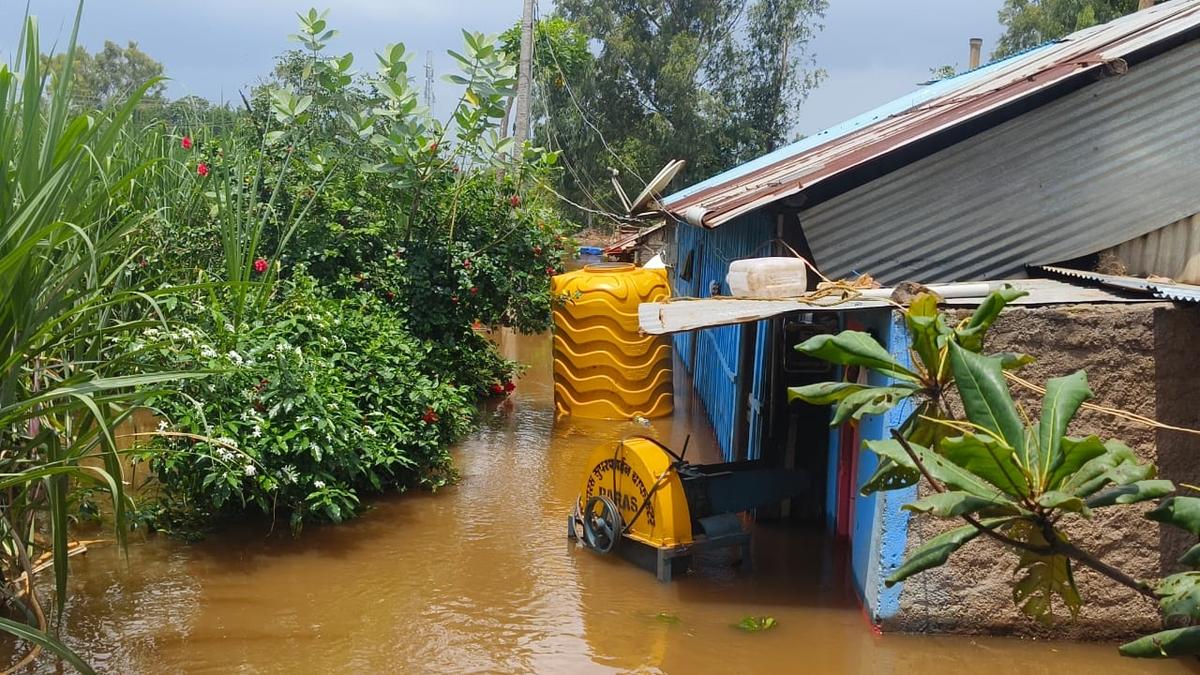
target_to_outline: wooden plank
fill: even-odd
[[[761,320],[792,312],[815,311],[836,311],[890,307],[890,303],[880,300],[861,300],[849,301],[834,305],[820,305],[791,300],[751,300],[710,298],[706,299],[677,299],[664,303],[644,303],[639,306],[639,323],[641,331],[656,335],[716,326],[736,324]]]
[[[751,322],[797,312],[845,311],[887,308],[893,306],[885,298],[891,289],[870,289],[872,297],[837,303],[828,298],[816,304],[792,299],[677,298],[665,303],[646,303],[639,305],[639,324],[642,331],[654,335],[680,332],[711,327]],[[1012,305],[1032,305],[1155,302],[1154,298],[1118,294],[1109,290],[1046,279],[1023,279],[1006,282],[989,282],[989,286],[998,288],[1002,283],[1007,283],[1030,294],[1014,301]],[[961,290],[980,290],[981,284],[958,284],[934,285],[932,289],[943,294],[943,305],[957,307],[975,307],[982,302],[986,294],[956,298]]]

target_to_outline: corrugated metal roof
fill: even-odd
[[[641,229],[635,232],[630,233],[607,246],[603,251],[605,255],[615,255],[624,253],[636,247],[648,236],[660,230],[666,225],[664,221],[650,227]]]
[[[1148,276],[1155,275],[1175,279],[1184,283],[1195,284],[1200,283],[1200,212],[1141,236],[1122,243],[1110,250],[1125,265],[1127,274],[1135,276]]]
[[[1200,303],[1200,286],[1118,275],[1113,275],[1053,266],[1035,266],[1034,269],[1058,276],[1087,281],[1096,284],[1125,291],[1138,293],[1162,300],[1169,300],[1179,302]]]
[[[1062,40],[933,85],[863,115],[667,197],[662,203],[669,213],[694,224],[715,227],[735,217],[798,192],[855,167],[871,162],[911,143],[931,137],[1082,74],[1110,70],[1120,73],[1126,66],[1121,59],[1145,47],[1152,46],[1200,26],[1200,0],[1174,0],[1071,35]]]
[[[845,277],[862,271],[889,285],[907,279],[933,284],[970,279],[1001,279],[1024,275],[1026,264],[1053,264],[1112,247],[1200,211],[1200,67],[1200,41],[1193,41],[1134,65],[1123,77],[1112,77],[1082,88],[801,211],[798,215],[815,264],[829,277]]]

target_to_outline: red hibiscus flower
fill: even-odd
[[[504,383],[503,387],[504,391],[510,393],[515,390],[516,386],[514,382],[509,380]]]
[[[469,289],[470,293],[474,295],[478,293],[478,288],[473,286]]]
[[[431,407],[427,407],[424,413],[422,418],[425,423],[431,424],[435,423],[439,421],[439,417],[435,411]]]
[[[386,298],[390,301],[395,299],[395,293],[392,291],[387,291],[385,295],[386,295]]]
[[[253,268],[255,272],[261,274],[265,272],[268,268],[268,262],[262,258],[257,258],[253,264]]]
[[[472,265],[472,263],[470,259],[465,259],[462,264],[465,269],[471,269]]]
[[[498,383],[493,383],[490,387],[490,391],[494,394],[499,394],[503,392],[505,388],[501,384],[497,382]]]
[[[459,303],[459,297],[456,295],[452,295],[451,298],[451,302],[455,304]]]
[[[510,197],[509,201],[511,208],[518,208],[521,204],[521,199],[519,195],[515,194]]]
[[[541,254],[543,249],[540,245],[535,245],[532,249],[535,255],[539,255]]]
[[[197,174],[202,177],[206,177],[209,173],[209,170],[205,162],[200,162],[197,167]]]
[[[192,139],[188,136],[184,136],[181,140],[181,145],[184,150],[190,150],[193,145]]]
[[[545,267],[545,272],[547,276],[552,276],[556,273],[553,267]]]
[[[431,154],[436,152],[438,148],[438,144],[437,142],[433,142],[430,146],[430,150]]]

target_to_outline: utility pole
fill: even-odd
[[[425,84],[423,98],[423,103],[431,112],[435,103],[433,55],[431,50],[427,50],[425,69]]]
[[[521,27],[521,40],[517,87],[517,96],[515,121],[516,127],[514,138],[516,149],[514,154],[521,153],[520,149],[528,137],[530,122],[531,76],[532,64],[533,30],[533,14],[534,0],[524,0],[524,6]]]

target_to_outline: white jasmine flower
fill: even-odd
[[[255,466],[252,464],[246,464],[243,469],[244,475],[248,477],[252,477],[256,475],[257,471]]]
[[[255,438],[259,438],[262,436],[262,432],[260,426],[256,424],[253,428],[251,435]]]
[[[158,423],[157,427],[159,432],[167,431],[169,425],[164,419]]]
[[[201,355],[205,358],[216,358],[218,354],[211,346],[207,345],[202,345],[200,351]]]
[[[313,483],[314,488],[318,489],[322,489],[326,486],[324,482],[319,480],[315,480]]]
[[[228,437],[221,437],[217,439],[216,438],[216,442],[221,445],[236,449],[238,448],[238,444],[236,440]]]
[[[377,437],[378,433],[369,425],[364,427],[364,433],[369,436],[373,437]]]
[[[232,362],[237,365],[242,365],[244,362],[244,360],[239,353],[235,350],[230,350],[227,355]]]

